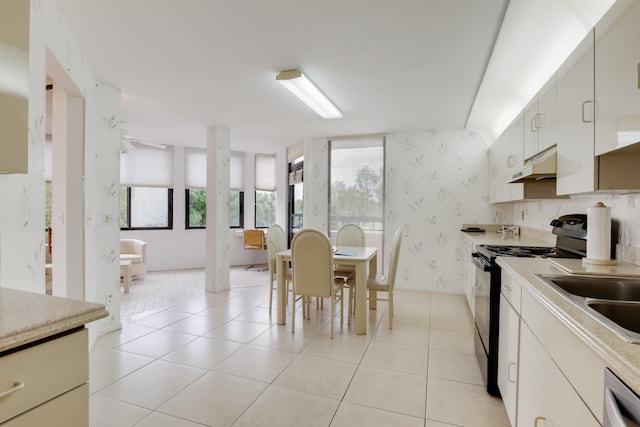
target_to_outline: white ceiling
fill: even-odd
[[[57,0],[58,6],[71,29],[83,55],[98,79],[122,90],[122,124],[129,135],[146,141],[173,145],[204,146],[207,126],[230,128],[232,149],[271,152],[307,137],[323,137],[425,129],[464,128],[478,92],[506,9],[507,0],[269,0],[184,0]],[[323,120],[275,81],[278,71],[300,68],[343,111],[344,119]],[[552,0],[571,3],[575,0]]]

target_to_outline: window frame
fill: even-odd
[[[271,224],[263,225],[258,226],[257,219],[258,218],[257,211],[257,207],[258,205],[257,200],[258,192],[267,193],[271,193],[276,194],[276,191],[256,190],[254,190],[254,228],[257,229],[268,229]],[[275,213],[276,204],[276,200],[274,200],[274,211]],[[274,221],[275,223],[275,219],[274,217]]]
[[[187,188],[185,190],[185,229],[206,229],[206,224],[203,226],[194,226],[190,225],[189,220],[189,208],[190,190],[201,190],[203,189]],[[239,225],[233,225],[229,224],[229,229],[239,229],[244,228],[244,191],[234,190],[230,190],[230,192],[237,191],[239,194]]]
[[[173,230],[173,188],[165,188],[168,192],[167,209],[167,227],[131,227],[131,188],[156,188],[158,187],[128,186],[124,186],[126,189],[126,195],[127,225],[126,227],[120,226],[120,230]]]
[[[194,226],[190,225],[190,190],[203,190],[196,188],[186,188],[185,191],[185,229],[189,230],[190,229],[206,229],[206,225],[200,225]],[[206,213],[206,204],[205,206],[205,215]],[[206,217],[205,220],[206,223]]]
[[[229,190],[232,191],[238,191],[239,195],[239,225],[229,225],[230,229],[240,229],[244,228],[244,191],[238,190]]]

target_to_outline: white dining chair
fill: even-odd
[[[366,237],[362,228],[356,224],[346,224],[339,228],[336,237],[336,246],[363,247],[366,245]],[[335,277],[344,277],[346,286],[349,292],[348,297],[348,324],[350,324],[353,311],[353,299],[355,295],[355,267],[351,265],[341,265],[339,264],[335,266],[334,273]]]
[[[389,329],[392,329],[393,325],[394,310],[393,299],[393,294],[397,273],[397,268],[402,238],[402,232],[400,226],[396,231],[394,235],[393,245],[391,251],[388,271],[387,275],[381,276],[379,275],[367,281],[367,290],[373,291],[376,296],[376,300],[383,301],[388,301]],[[388,295],[387,299],[378,298],[378,292],[387,292]]]
[[[344,278],[334,278],[333,263],[333,249],[329,239],[321,230],[311,229],[303,229],[294,236],[291,245],[291,251],[293,274],[293,295],[291,309],[292,334],[295,330],[296,304],[298,300],[308,300],[312,297],[331,298],[331,314],[330,318],[331,326],[330,335],[332,339],[334,335],[335,310],[338,302],[340,302],[341,323],[343,323],[343,298]],[[309,310],[307,309],[305,318],[309,318]],[[303,318],[305,317],[304,306],[303,307]]]
[[[277,289],[277,261],[276,254],[287,249],[286,244],[286,236],[284,230],[278,224],[272,224],[269,228],[267,232],[266,242],[267,248],[270,285],[269,308],[269,315],[272,311],[273,292]],[[287,302],[289,293],[292,289],[291,286],[293,278],[291,269],[289,268],[284,272],[285,276],[285,284],[287,287]]]

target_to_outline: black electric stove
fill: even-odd
[[[489,394],[500,396],[497,381],[498,359],[498,345],[501,279],[501,269],[495,261],[498,256],[559,258],[581,258],[586,256],[586,243],[587,215],[575,214],[563,216],[551,222],[553,228],[552,232],[556,235],[556,246],[551,246],[483,245],[479,245],[473,255],[473,262],[477,266],[475,288],[475,311],[474,315],[476,328],[475,349]]]

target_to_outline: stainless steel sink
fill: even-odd
[[[610,320],[619,326],[629,331],[640,334],[640,302],[634,302],[609,301],[599,300],[591,300],[586,302],[587,306],[601,315]]]
[[[634,343],[640,343],[640,278],[619,277],[581,276],[553,275],[536,275],[552,288],[565,297],[586,313],[626,341]]]
[[[575,276],[551,275],[539,275],[546,281],[570,294],[581,297],[603,299],[621,301],[640,301],[640,278],[622,277]]]

